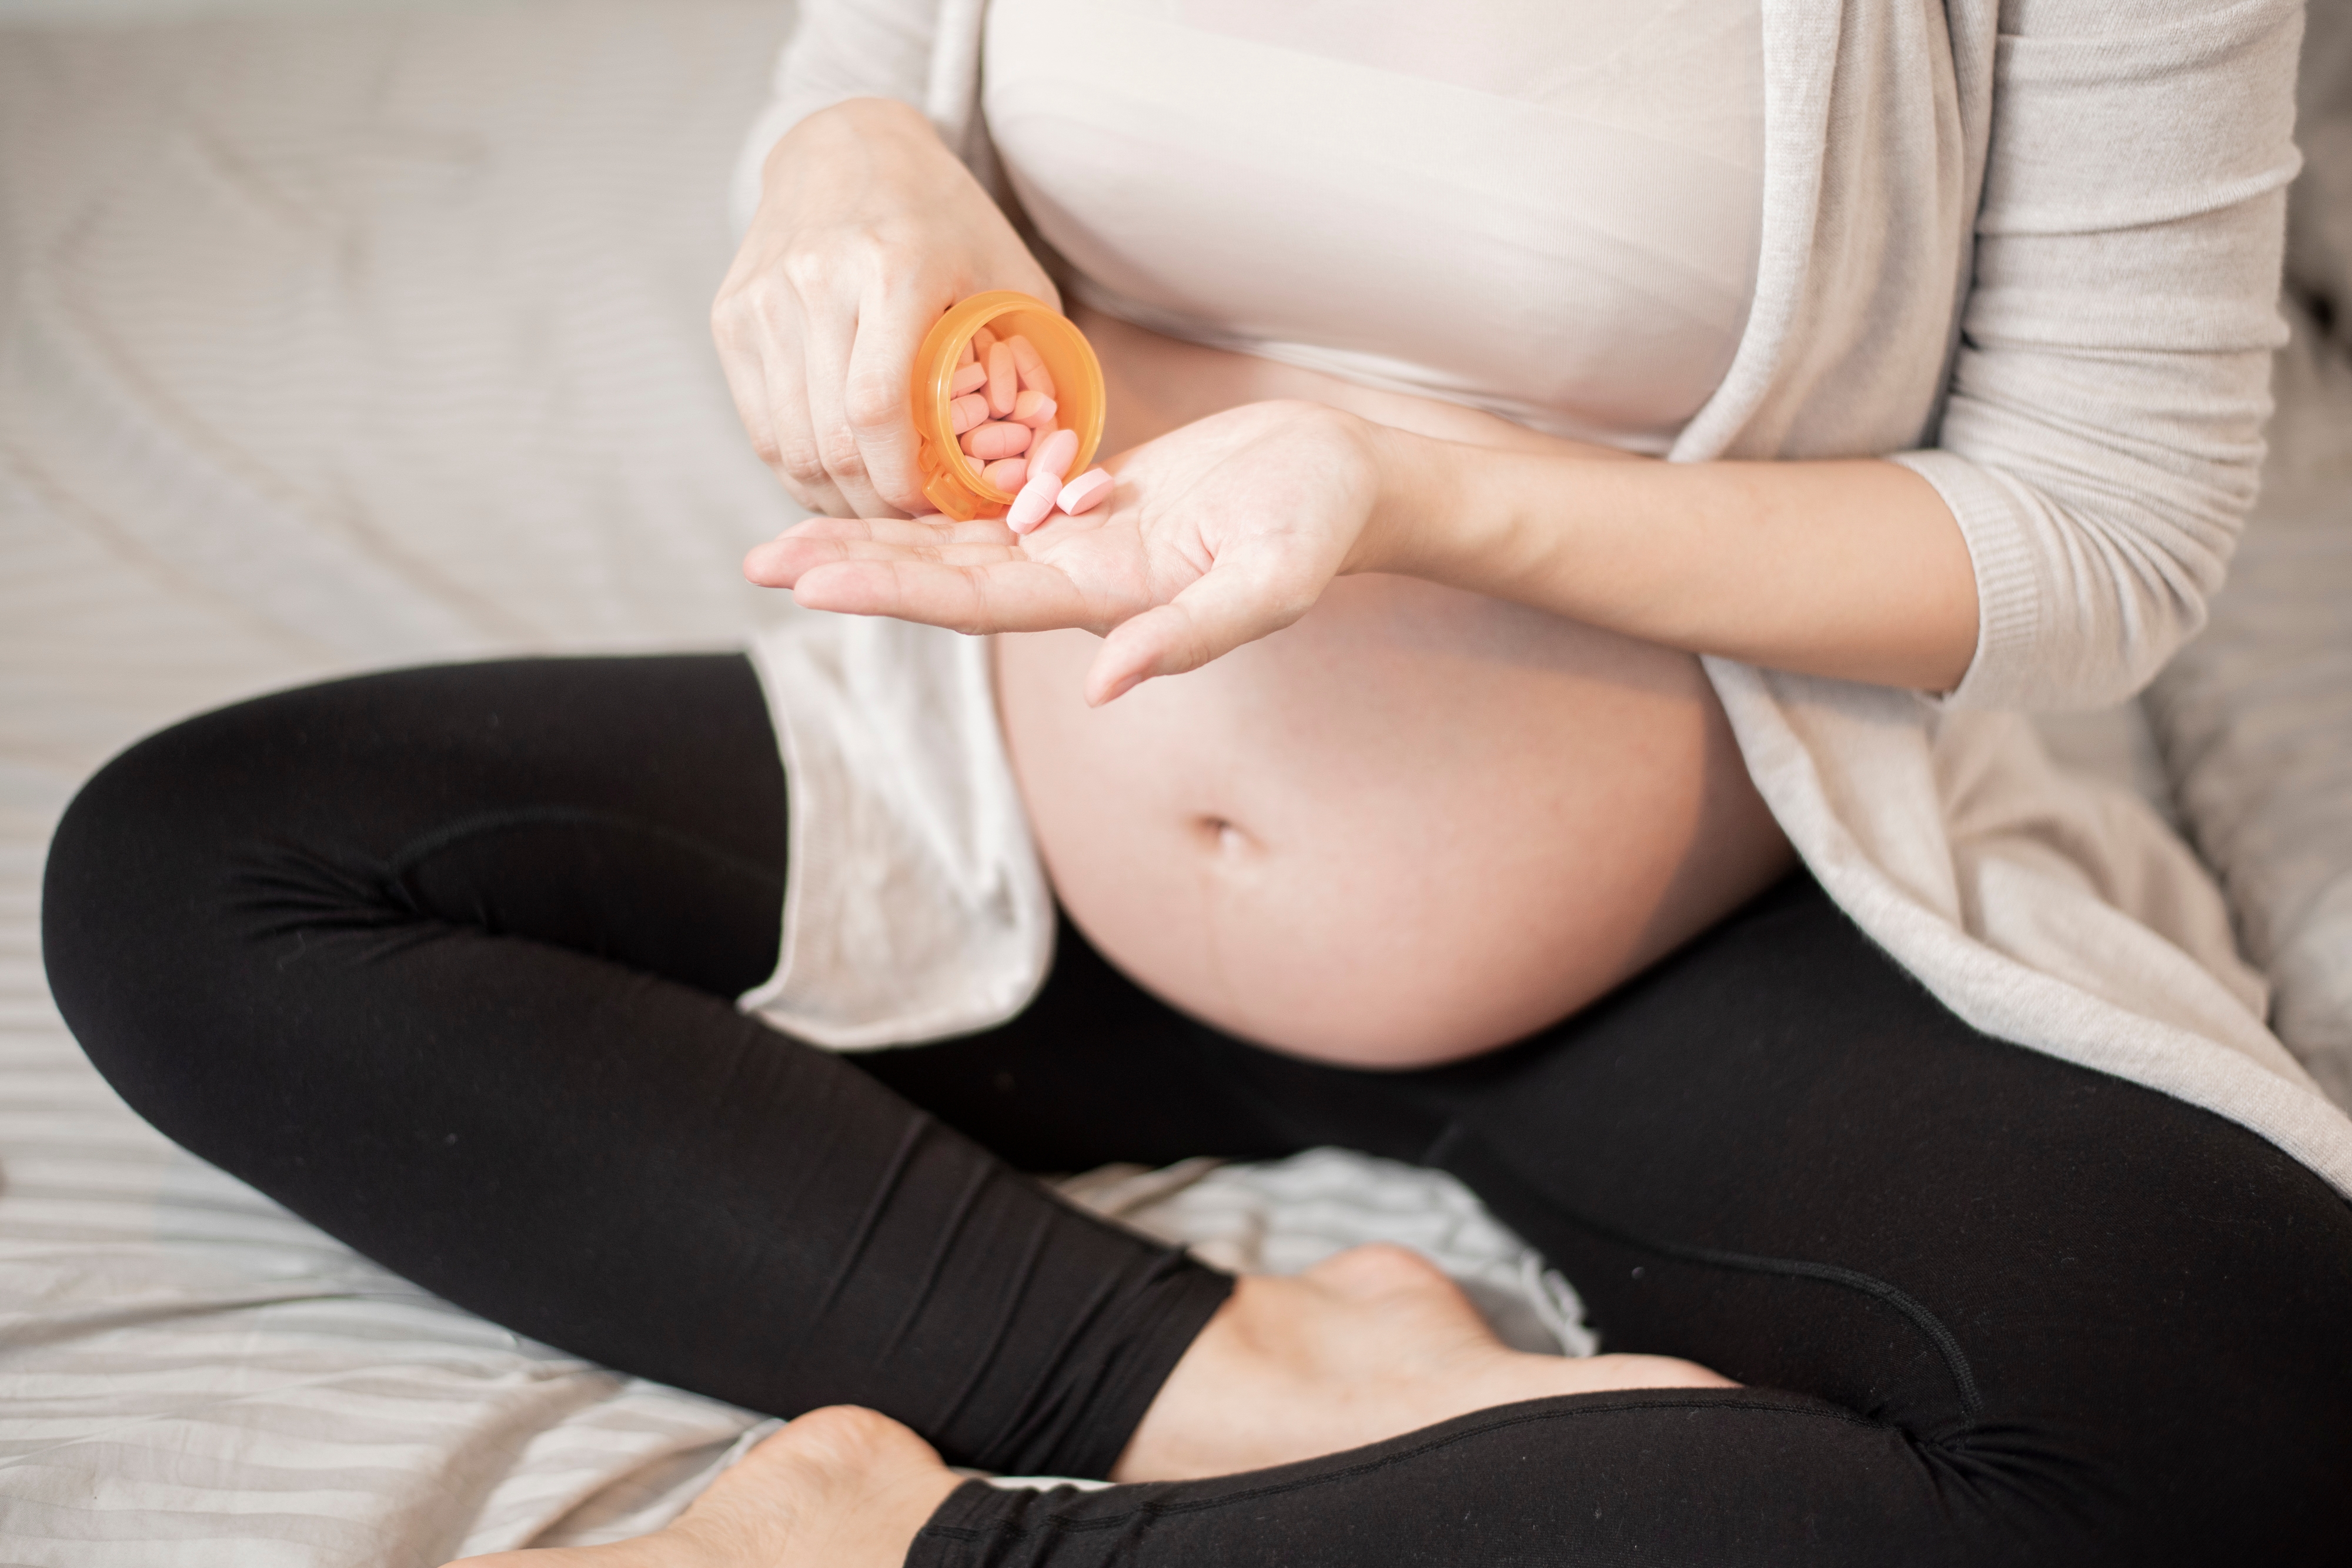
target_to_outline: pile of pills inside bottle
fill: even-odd
[[[1054,382],[1043,359],[1026,338],[1016,334],[1000,340],[983,326],[965,346],[951,383],[950,422],[961,449],[981,468],[982,479],[997,489],[1017,493],[1005,519],[1013,531],[1024,534],[1044,523],[1056,508],[1075,516],[1099,505],[1115,486],[1112,476],[1099,466],[1066,483],[1064,478],[1079,445],[1077,433],[1057,426]]]

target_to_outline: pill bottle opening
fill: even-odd
[[[1071,322],[1043,301],[1016,291],[1000,290],[970,297],[947,311],[928,333],[915,361],[909,406],[919,439],[919,457],[926,498],[943,514],[960,520],[1004,515],[1015,492],[988,482],[981,464],[963,449],[954,427],[953,383],[966,347],[982,327],[1001,340],[1019,335],[1036,350],[1054,382],[1055,426],[1075,432],[1079,449],[1067,472],[1074,476],[1088,468],[1099,446],[1108,409],[1102,370],[1088,341]]]

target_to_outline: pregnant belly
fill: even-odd
[[[1790,851],[1749,783],[1718,704],[1695,658],[1528,609],[1412,580],[1373,576],[1340,580],[1299,623],[1187,675],[1153,681],[1098,711],[1083,705],[1080,681],[1098,640],[1077,631],[998,639],[997,688],[1013,762],[1054,887],[1073,919],[1113,962],[1171,1003],[1234,1033],[1295,1054],[1365,1066],[1402,1068],[1452,1061],[1504,1044],[1575,1010],[1717,919],[1787,867]],[[1356,388],[1183,345],[1087,319],[1126,425],[1112,432],[1121,446],[1247,397],[1316,395],[1361,405]],[[1359,410],[1396,423],[1460,422],[1464,414],[1407,399]]]

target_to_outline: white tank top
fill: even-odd
[[[1486,409],[1538,430],[1660,453],[1719,384],[1736,350],[1754,291],[1762,200],[1761,0],[1449,0],[1444,5],[1350,0],[992,0],[985,39],[983,110],[1013,188],[1043,235],[1076,270],[1076,298],[1171,335]]]

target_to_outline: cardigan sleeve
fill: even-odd
[[[936,85],[947,62],[934,61],[944,11],[974,9],[958,0],[801,0],[795,26],[778,55],[770,99],[753,123],[738,157],[730,189],[730,211],[738,234],[747,228],[760,196],[761,170],[768,152],[791,128],[811,113],[853,98],[883,97],[900,99],[938,118]],[[950,17],[948,32],[955,34],[957,18]]]
[[[2255,494],[2272,351],[2285,337],[2277,308],[2285,187],[2294,173],[2294,88],[2303,7],[2296,1],[2004,0],[1995,57],[1992,120],[1973,267],[1937,445],[1895,456],[1934,485],[1958,520],[1972,559],[1979,600],[1979,646],[1963,681],[1943,701],[1954,706],[2052,709],[2105,705],[2137,692],[2200,626]]]

